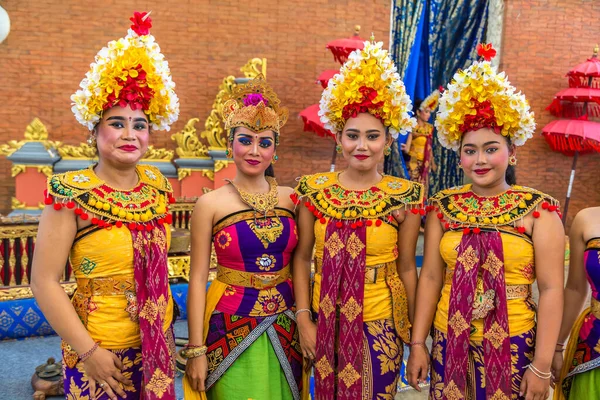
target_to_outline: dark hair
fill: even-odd
[[[423,99],[418,98],[414,100],[413,106],[413,110],[414,108],[415,112],[419,110],[421,105],[423,101]]]
[[[274,169],[272,164],[270,164],[265,171],[264,174],[267,177],[275,177],[275,174]],[[232,128],[229,133],[228,141],[232,143],[237,127],[236,128]],[[277,140],[277,133],[273,131],[274,139]]]

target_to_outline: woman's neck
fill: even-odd
[[[340,182],[344,187],[349,189],[358,190],[364,190],[369,188],[377,184],[382,179],[382,175],[378,172],[376,168],[372,169],[373,170],[362,171],[351,168],[349,168],[339,173],[338,178]]]
[[[100,159],[94,170],[96,176],[105,182],[110,186],[122,190],[129,190],[133,188],[138,184],[139,178],[136,170],[137,164],[118,167]]]
[[[499,182],[485,186],[480,186],[473,183],[471,189],[474,193],[480,196],[485,197],[489,197],[498,195],[508,190],[511,186],[503,179],[499,181]]]
[[[253,193],[264,193],[268,192],[270,188],[265,176],[263,175],[256,175],[250,176],[245,174],[238,171],[235,177],[232,181],[235,185],[246,191]]]
[[[417,117],[417,125],[422,126],[426,125],[428,122],[421,119],[422,118]]]

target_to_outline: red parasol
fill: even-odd
[[[323,88],[326,89],[328,84],[329,80],[333,78],[333,76],[339,73],[339,70],[326,70],[321,73],[317,79],[317,82],[320,83]]]
[[[364,48],[364,40],[359,37],[360,26],[356,24],[355,28],[355,32],[352,37],[348,38],[338,39],[332,41],[328,43],[326,47],[333,53],[334,59],[342,64],[346,62],[350,53],[355,50]]]
[[[573,87],[571,88],[563,89],[555,95],[555,99],[553,101],[546,109],[554,115],[558,117],[579,118],[585,114],[587,113],[588,116],[600,117],[600,89],[585,87]],[[583,110],[586,102],[590,102],[587,106],[586,113]]]
[[[598,60],[598,47],[596,45],[592,58],[577,66],[567,73],[570,88],[560,91],[547,109],[557,116],[571,118],[553,121],[544,127],[542,133],[552,150],[573,156],[573,160],[571,172],[563,214],[563,224],[566,220],[578,156],[585,153],[600,152],[600,123],[587,120],[589,116],[599,116],[600,92],[600,75],[600,60]]]
[[[319,104],[315,104],[310,106],[305,109],[299,114],[302,119],[304,123],[304,131],[310,132],[311,131],[317,134],[322,137],[328,137],[335,138],[335,135],[330,131],[325,128],[318,115],[319,108]]]
[[[600,123],[586,120],[570,120],[557,120],[551,122],[543,128],[543,135],[553,151],[561,152],[566,155],[572,156],[576,152],[582,154],[594,152],[600,152]]]

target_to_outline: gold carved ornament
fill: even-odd
[[[79,159],[77,160],[86,159],[84,160],[96,158],[96,151],[95,147],[93,147],[86,143],[80,143],[79,146],[71,145],[65,145],[58,148],[58,154],[64,159]]]
[[[164,148],[154,148],[154,146],[149,146],[145,154],[141,160],[164,161],[172,161],[174,154],[173,150],[169,150]]]
[[[59,148],[62,143],[58,141],[49,141],[47,128],[45,126],[38,118],[35,118],[27,127],[24,134],[25,139],[20,141],[12,140],[4,144],[0,145],[0,155],[9,156],[21,148],[26,142],[41,142],[47,150]]]
[[[177,143],[177,147],[175,151],[178,156],[182,158],[209,158],[208,149],[199,139],[196,132],[195,123],[200,120],[197,118],[191,118],[186,124],[183,130],[172,135],[171,139]]]

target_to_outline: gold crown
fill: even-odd
[[[245,84],[236,86],[229,97],[225,102],[223,108],[223,115],[225,122],[225,130],[230,130],[237,127],[245,127],[256,133],[271,130],[278,134],[280,133],[280,128],[284,126],[288,118],[288,109],[280,106],[280,101],[275,93],[265,80],[264,76],[258,75],[257,77]]]

